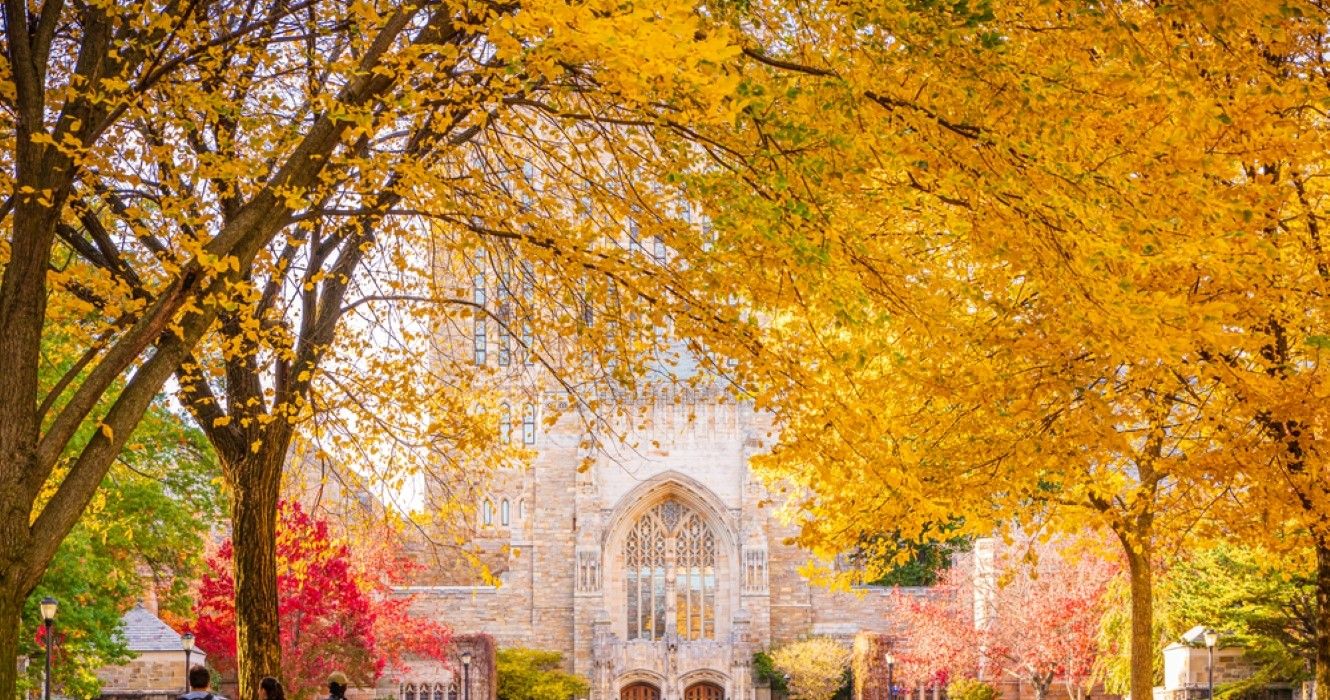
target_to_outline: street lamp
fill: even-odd
[[[463,684],[464,688],[463,696],[463,700],[470,700],[469,670],[472,659],[472,654],[468,651],[461,653],[461,658],[464,674]]]
[[[58,602],[53,597],[47,596],[40,602],[40,608],[43,620],[45,635],[45,666],[44,689],[44,700],[50,700],[51,692],[51,665],[54,621],[58,606]]]
[[[1213,670],[1214,651],[1218,641],[1219,634],[1215,630],[1207,629],[1204,635],[1204,641],[1207,648],[1207,671],[1208,679],[1207,683],[1208,691],[1207,696],[1208,700],[1213,700],[1214,681]]]
[[[194,634],[187,632],[181,638],[182,647],[185,653],[185,689],[187,693],[191,690],[189,678],[190,666],[190,660],[192,652],[194,648]]]
[[[884,659],[887,665],[887,700],[894,700],[894,666],[895,660],[893,655],[889,652],[884,655]]]

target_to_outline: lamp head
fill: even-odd
[[[181,636],[181,640],[182,648],[186,651],[192,651],[194,648],[194,635],[187,632]]]
[[[52,623],[56,615],[58,604],[57,600],[47,595],[40,603],[40,608],[43,620],[47,624]]]
[[[895,662],[894,655],[889,652],[884,655],[885,662],[889,666],[893,666]]]
[[[1204,635],[1204,639],[1206,647],[1211,649],[1216,648],[1219,637],[1219,633],[1213,630],[1207,630]]]
[[[469,651],[461,653],[461,661],[464,667],[469,667],[471,663],[472,659],[472,655]]]

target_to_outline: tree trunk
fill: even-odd
[[[17,660],[23,596],[16,599],[6,585],[6,591],[0,591],[0,698],[16,698]],[[9,575],[5,574],[5,579],[9,580]]]
[[[282,677],[282,655],[278,609],[276,546],[276,527],[281,475],[289,439],[270,445],[266,440],[258,453],[249,453],[233,468],[238,482],[233,484],[232,519],[233,532],[238,691],[238,698],[259,697],[259,682],[265,676]]]
[[[1317,558],[1316,593],[1315,664],[1314,674],[1315,680],[1315,698],[1330,698],[1330,534],[1313,535]]]
[[[1152,581],[1153,575],[1150,547],[1145,543],[1134,543],[1124,540],[1128,562],[1131,599],[1129,663],[1130,667],[1130,692],[1132,700],[1151,700],[1153,696],[1155,642],[1153,631],[1153,598]]]

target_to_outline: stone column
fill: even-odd
[[[592,672],[590,680],[591,692],[591,700],[616,700],[613,696],[614,658],[618,640],[611,630],[611,619],[608,611],[602,608],[598,613],[593,623],[592,662]]]
[[[752,681],[751,677],[752,667],[753,643],[751,632],[751,618],[747,610],[740,607],[732,621],[731,644],[732,653],[731,666],[731,675],[733,687],[731,700],[755,700],[752,696]]]

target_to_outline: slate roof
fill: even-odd
[[[181,636],[140,603],[123,615],[121,620],[122,632],[129,650],[136,652],[163,651],[183,651]],[[194,653],[200,657],[204,654],[196,648]]]

